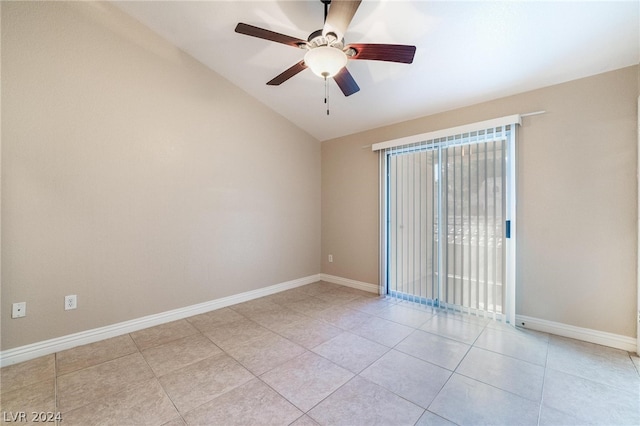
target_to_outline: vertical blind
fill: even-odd
[[[387,294],[421,303],[460,310],[502,319],[509,316],[505,305],[512,305],[515,293],[507,289],[509,259],[515,257],[506,250],[505,238],[508,231],[506,222],[514,210],[509,178],[511,169],[509,159],[510,143],[515,137],[515,126],[520,120],[511,120],[510,124],[499,123],[495,126],[446,135],[437,132],[434,137],[407,143],[406,138],[399,143],[387,142],[373,147],[381,151],[382,189],[381,229],[382,237],[382,265],[381,278]]]

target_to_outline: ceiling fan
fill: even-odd
[[[348,60],[374,60],[411,64],[417,47],[411,45],[354,43],[345,45],[343,37],[362,0],[319,0],[324,4],[325,20],[323,28],[311,33],[306,41],[244,23],[237,24],[235,32],[246,35],[280,43],[306,50],[304,59],[289,68],[268,82],[267,85],[279,85],[309,67],[315,74],[325,79],[333,78],[345,96],[349,96],[359,91],[359,87],[346,67]]]

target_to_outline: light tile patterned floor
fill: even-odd
[[[62,425],[296,425],[514,425],[640,425],[640,358],[623,351],[516,328],[478,318],[445,312],[328,283],[319,282],[274,295],[2,368],[0,407],[3,425],[17,412],[61,412]]]

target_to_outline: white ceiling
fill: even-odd
[[[324,14],[321,0],[289,1],[174,1],[114,2],[118,7],[320,140],[325,140],[357,132],[637,64],[640,60],[640,1],[588,1],[584,2],[516,1],[363,1],[345,35],[345,42],[412,44],[418,46],[412,65],[373,61],[349,61],[348,68],[362,90],[345,98],[335,83],[330,81],[330,116],[326,115],[323,80],[307,69],[279,86],[269,86],[265,83],[303,58],[304,51],[289,46],[235,33],[236,23],[242,22],[306,40],[310,33],[322,27]]]

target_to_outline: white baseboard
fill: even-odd
[[[521,327],[543,332],[593,343],[615,348],[635,353],[637,350],[637,344],[634,338],[606,332],[569,325],[522,315],[516,315],[516,325]]]
[[[192,316],[251,300],[316,282],[321,280],[377,294],[379,293],[378,285],[349,279],[321,273],[234,295],[210,301],[111,325],[43,341],[0,352],[0,367],[7,366],[82,345],[91,343]],[[612,347],[632,352],[637,352],[636,339],[611,333],[578,327],[521,315],[516,315],[516,325],[526,328]]]
[[[43,341],[7,350],[0,352],[0,367],[7,366],[82,345],[92,343],[109,338],[118,336],[162,324],[200,314],[232,305],[240,303],[316,282],[321,280],[320,273],[302,278],[210,301],[173,310],[147,316],[111,325]]]
[[[321,273],[319,278],[323,281],[358,289],[369,292],[379,294],[379,287],[378,285],[354,280],[331,275],[327,274]]]

